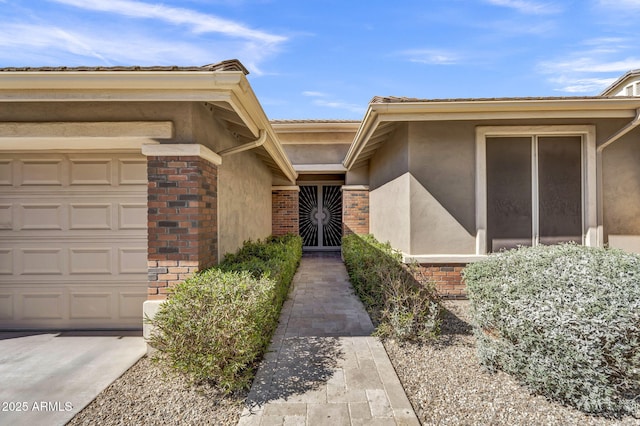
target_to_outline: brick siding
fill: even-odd
[[[429,281],[434,282],[438,292],[443,298],[456,299],[463,299],[467,297],[466,288],[462,278],[461,273],[466,264],[418,264],[415,277],[418,281],[423,283]]]
[[[343,215],[343,235],[354,234],[369,234],[369,193],[368,189],[348,189],[348,187],[343,187],[342,195]]]
[[[148,299],[165,299],[170,287],[183,280],[198,270],[217,264],[218,239],[217,218],[217,167],[208,161],[197,156],[148,156],[148,179]]]
[[[299,234],[299,191],[294,189],[288,190],[274,189],[272,192],[272,235]]]

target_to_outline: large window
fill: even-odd
[[[595,245],[596,224],[595,205],[595,141],[592,126],[551,126],[547,127],[478,127],[477,142],[477,212],[478,238],[477,255],[515,247],[521,245],[526,246],[573,241],[580,244]]]

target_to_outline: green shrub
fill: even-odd
[[[532,390],[590,413],[628,413],[640,415],[640,256],[616,250],[584,247],[573,244],[518,249],[492,255],[487,260],[470,265],[463,272],[471,304],[480,362],[490,370],[500,369],[518,378]]]
[[[302,241],[298,236],[271,237],[262,242],[247,242],[237,254],[227,256],[219,266],[198,273],[174,287],[170,297],[161,307],[153,319],[149,320],[154,329],[149,343],[160,352],[156,359],[168,362],[171,367],[185,374],[194,382],[211,381],[224,391],[229,392],[248,387],[253,376],[255,365],[264,353],[277,326],[281,308],[301,257]]]
[[[343,258],[352,284],[356,293],[362,301],[377,327],[377,334],[382,337],[392,337],[400,340],[425,341],[438,335],[441,321],[441,306],[433,284],[420,284],[414,278],[409,267],[405,266],[401,260],[401,255],[388,244],[381,244],[372,235],[348,235],[343,238],[342,245]]]

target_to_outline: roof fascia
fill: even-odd
[[[302,122],[290,123],[272,123],[272,127],[276,130],[276,132],[281,134],[290,133],[316,133],[339,132],[356,132],[360,125],[360,122],[311,122],[313,121],[306,122],[300,121]]]
[[[342,164],[349,170],[356,163],[358,157],[381,122],[432,121],[477,120],[492,119],[594,118],[633,118],[640,107],[640,99],[626,98],[591,98],[587,99],[538,99],[516,100],[507,99],[485,100],[441,101],[374,103],[370,105]]]
[[[239,71],[38,71],[13,71],[0,74],[0,102],[92,101],[186,101],[227,102],[257,139],[263,129],[267,134],[267,140],[264,147],[287,178],[293,182],[298,176],[285,154],[263,110],[244,73]]]
[[[298,174],[291,163],[284,150],[273,128],[246,77],[243,74],[240,82],[232,88],[233,93],[231,105],[238,114],[245,122],[256,138],[260,136],[260,129],[266,133],[266,141],[262,146],[274,161],[285,177],[293,183],[296,181]]]
[[[381,121],[377,111],[374,107],[374,104],[370,104],[358,129],[353,141],[348,150],[343,161],[343,165],[347,170],[351,169],[357,160],[357,158],[366,145],[369,139],[378,126]]]

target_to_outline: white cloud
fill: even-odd
[[[625,10],[634,9],[640,9],[640,0],[598,0],[598,4],[606,8],[621,9]]]
[[[565,77],[551,78],[549,81],[559,86],[553,90],[569,93],[586,93],[601,92],[618,79],[616,78],[577,78],[573,79]]]
[[[54,2],[92,11],[116,14],[120,17],[150,20],[149,25],[123,25],[122,19],[100,19],[98,26],[89,22],[78,24],[78,16],[70,14],[68,20],[52,22],[31,16],[38,21],[5,22],[0,33],[0,48],[13,63],[5,65],[31,65],[35,66],[54,65],[200,65],[232,58],[239,58],[251,72],[262,76],[260,64],[277,53],[287,37],[258,30],[234,21],[188,9],[127,0],[49,0]]]
[[[250,28],[239,23],[209,14],[205,14],[195,11],[183,8],[170,7],[159,4],[151,4],[142,2],[126,0],[93,0],[89,2],[85,0],[51,0],[55,2],[89,10],[114,13],[130,17],[160,20],[177,25],[189,25],[194,33],[220,33],[227,36],[250,40],[267,44],[276,44],[286,41],[286,37],[272,34]]]
[[[549,2],[541,2],[526,0],[485,0],[492,5],[514,9],[520,13],[541,15],[544,14],[555,14],[561,12],[560,8],[554,4]]]
[[[560,59],[543,61],[538,64],[538,71],[549,76],[548,81],[555,86],[554,90],[571,93],[585,93],[601,91],[611,84],[621,75],[630,70],[640,68],[640,57],[630,54],[635,51],[633,40],[620,37],[603,37],[585,40],[582,44],[586,49],[573,52]]]
[[[411,62],[435,65],[449,65],[458,63],[460,60],[460,56],[456,53],[440,49],[411,49],[400,52],[401,55],[407,58]]]
[[[563,60],[555,62],[544,62],[539,65],[542,72],[551,74],[556,73],[623,73],[632,69],[640,68],[640,58],[631,57],[620,60],[611,60],[613,61],[600,60],[589,57],[578,57],[571,59]]]
[[[366,107],[365,109],[362,105],[349,103],[341,100],[337,100],[331,99],[331,95],[323,92],[313,91],[303,91],[302,94],[304,96],[314,98],[312,103],[315,105],[325,107],[345,110],[361,114],[365,112]]]
[[[226,58],[231,56],[234,50],[232,46],[216,52],[209,49],[203,49],[189,43],[150,38],[141,35],[119,34],[119,39],[98,31],[87,33],[73,31],[55,26],[49,26],[25,24],[5,24],[0,35],[0,51],[6,49],[10,50],[15,61],[35,66],[58,65],[90,65],[94,64],[105,65],[121,64],[134,65],[167,65],[178,64],[201,65],[212,62],[212,57]]]
[[[327,94],[322,92],[314,91],[305,91],[301,93],[305,96],[312,97],[326,97],[329,95]]]

